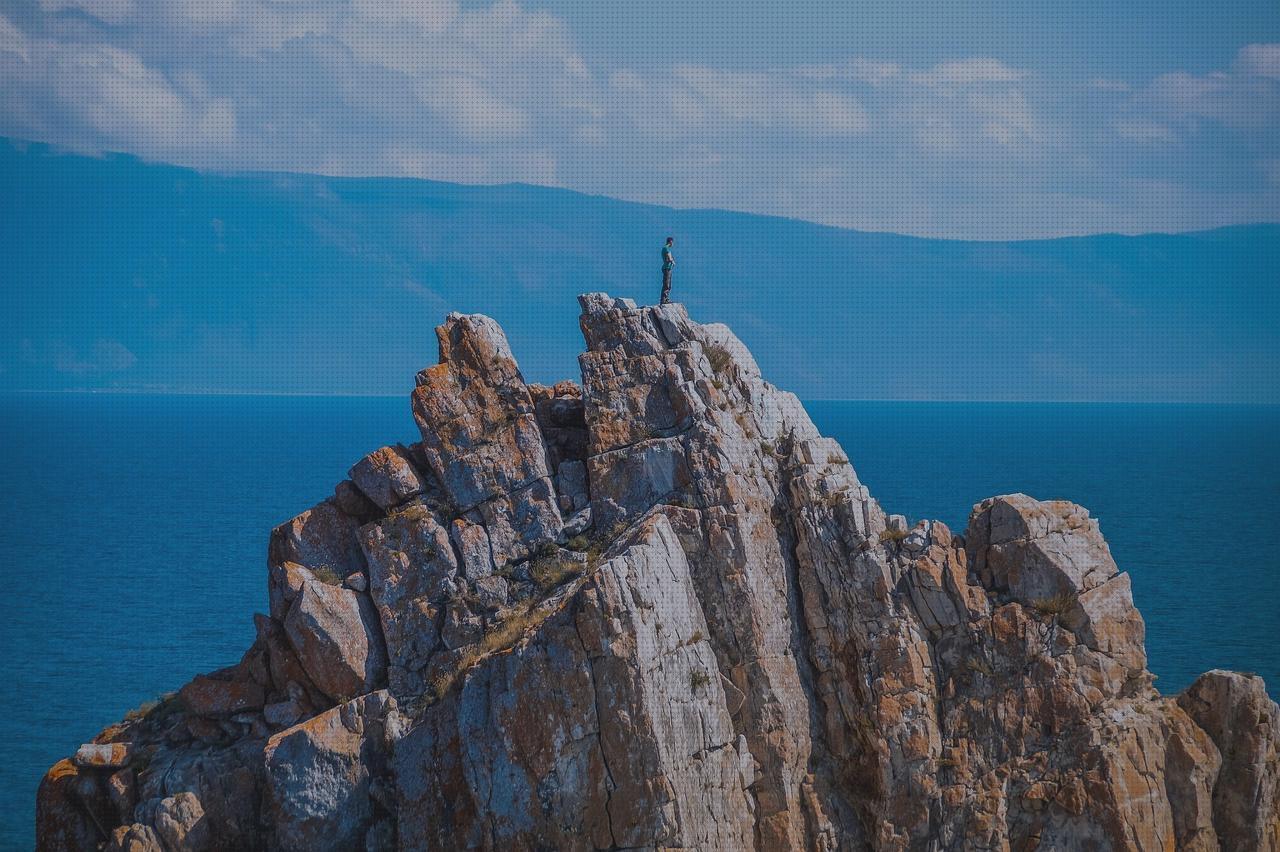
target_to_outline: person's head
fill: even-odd
[[[674,238],[672,237],[667,237],[666,240],[666,245],[671,247],[674,243]]]

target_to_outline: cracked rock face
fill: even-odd
[[[1143,621],[1094,517],[1076,504],[1006,494],[977,504],[962,535],[937,522],[888,515],[858,479],[845,449],[820,435],[795,397],[771,386],[729,328],[692,322],[680,304],[645,308],[601,294],[581,296],[582,384],[526,385],[501,329],[488,317],[451,315],[437,331],[441,363],[420,372],[411,405],[422,443],[380,448],[356,462],[331,497],[273,531],[268,556],[268,614],[256,616],[257,639],[238,664],[196,678],[173,697],[99,734],[121,761],[63,760],[49,771],[37,800],[40,849],[373,849],[1280,850],[1280,712],[1257,677],[1213,670],[1175,699],[1160,696],[1146,667]]]

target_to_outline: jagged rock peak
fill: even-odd
[[[694,323],[680,304],[646,307],[598,293],[581,296],[581,384],[527,385],[499,325],[487,317],[451,314],[437,331],[440,363],[419,373],[411,404],[422,441],[380,448],[356,462],[331,497],[274,530],[268,550],[268,614],[255,616],[257,639],[237,665],[195,678],[174,696],[102,732],[95,745],[50,769],[37,799],[40,849],[726,849],[923,850],[1098,849],[1275,850],[1280,847],[1280,712],[1257,678],[1213,670],[1176,698],[1160,697],[1146,668],[1143,622],[1095,519],[1076,504],[1006,494],[978,503],[962,536],[938,522],[887,515],[858,479],[843,448],[820,435],[795,397],[766,383],[751,355],[726,326]]]

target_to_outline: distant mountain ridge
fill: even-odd
[[[580,337],[567,307],[579,291],[603,290],[656,302],[661,239],[676,235],[675,295],[701,316],[732,324],[776,382],[808,398],[1111,400],[1280,403],[1280,297],[1280,225],[1254,225],[1179,235],[1095,236],[1024,242],[959,242],[850,231],[798,221],[712,210],[676,210],[533,186],[463,186],[416,180],[275,174],[215,175],[113,155],[102,159],[53,153],[45,146],[0,142],[0,249],[7,286],[0,288],[0,390],[122,389],[171,392],[396,393],[436,344],[422,335],[423,319],[448,311],[485,312],[503,323],[529,379],[546,381],[573,371]]]

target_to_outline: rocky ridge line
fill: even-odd
[[[1175,698],[1160,697],[1146,668],[1143,622],[1095,521],[1078,505],[1007,494],[975,506],[965,534],[885,513],[860,482],[840,446],[820,436],[796,398],[765,383],[751,355],[725,326],[692,323],[681,305],[647,307],[593,293],[582,297],[582,384],[526,385],[499,326],[487,317],[451,315],[437,331],[441,363],[419,373],[411,404],[422,442],[382,448],[357,462],[330,498],[272,531],[268,562],[269,614],[255,616],[257,639],[238,665],[193,679],[176,694],[110,728],[47,774],[37,800],[38,849],[182,850],[267,849],[953,849],[1280,850],[1280,712],[1258,677],[1212,670]]]

